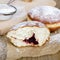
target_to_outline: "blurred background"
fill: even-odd
[[[60,0],[55,0],[56,2],[56,7],[60,8]]]

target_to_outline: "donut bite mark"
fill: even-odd
[[[43,25],[45,24],[34,21],[27,21],[29,22],[25,22],[19,23],[25,26],[22,27],[20,24],[19,28],[15,29],[17,30],[13,30],[9,32],[8,31],[7,38],[9,38],[11,42],[12,43],[16,46],[18,47],[27,46],[41,46],[45,43],[46,43],[47,40],[49,40],[50,34],[50,33],[49,29],[44,26],[42,26]],[[41,25],[41,27],[39,26]],[[25,24],[24,25],[24,23],[25,23]],[[33,24],[32,25],[32,23],[33,23]],[[38,26],[37,27],[37,25],[38,25]]]
[[[41,7],[36,7],[29,11],[28,16],[29,19],[33,21],[38,21],[43,23],[51,30],[49,31],[54,31],[59,28],[60,28],[60,10],[57,8],[49,6],[39,6]]]
[[[35,34],[33,34],[31,38],[23,40],[25,42],[31,44],[31,43],[35,45],[39,44],[37,40],[36,42]]]

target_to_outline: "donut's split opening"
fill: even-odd
[[[31,44],[31,43],[35,45],[39,44],[38,43],[38,41],[36,41],[35,34],[33,34],[33,36],[28,39],[22,40],[25,42]]]
[[[21,1],[28,2],[32,2],[34,0],[23,0]]]
[[[45,28],[35,27],[23,27],[21,28],[20,28],[16,30],[10,31],[7,36],[7,37],[11,39],[11,41],[14,45],[19,47],[24,46],[36,46],[34,45],[38,46],[42,46],[46,41],[46,39],[47,41],[50,35],[50,33],[48,29],[44,27]],[[15,38],[16,38],[16,39],[15,40]]]

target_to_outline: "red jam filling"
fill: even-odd
[[[35,45],[39,44],[38,43],[38,41],[36,41],[35,36],[35,34],[33,34],[33,36],[31,38],[23,40],[25,42],[30,44],[33,43]]]

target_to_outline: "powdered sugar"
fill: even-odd
[[[43,21],[41,20],[45,21],[44,20],[50,23],[56,22],[60,21],[60,10],[57,8],[49,6],[38,6],[40,7],[36,7],[32,9],[29,13],[31,17],[31,18],[35,18],[36,16],[37,19]]]
[[[20,23],[16,25],[11,29],[18,29],[19,27],[30,26],[34,26],[45,27],[45,25],[43,23],[35,21],[28,21]]]

